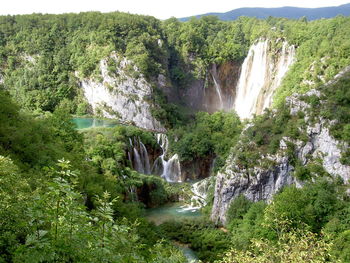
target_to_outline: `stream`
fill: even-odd
[[[146,218],[150,221],[154,222],[157,226],[167,221],[172,220],[178,220],[189,219],[201,216],[200,210],[193,208],[189,207],[180,203],[171,203],[155,208],[151,208],[146,210]],[[175,244],[183,253],[187,259],[188,263],[194,263],[198,261],[198,257],[195,255],[194,251],[184,244],[176,243]]]
[[[182,251],[184,255],[187,259],[188,263],[194,263],[198,262],[198,258],[192,249],[191,250],[188,246],[181,244],[176,244],[177,247]]]

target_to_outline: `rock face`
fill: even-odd
[[[183,181],[189,180],[193,180],[202,179],[209,177],[213,172],[213,171],[215,156],[210,155],[203,158],[197,158],[191,161],[185,161],[181,162],[182,174]]]
[[[183,102],[192,109],[197,110],[206,111],[211,113],[220,110],[230,111],[232,107],[235,94],[235,90],[239,77],[241,65],[239,62],[228,61],[221,64],[211,64],[207,70],[205,78],[198,80],[193,80],[186,89],[179,91],[179,94],[170,94],[174,98],[169,97],[169,99],[175,102]],[[174,101],[175,96],[178,99]]]
[[[287,143],[293,143],[295,147],[294,152],[302,165],[306,165],[312,161],[317,159],[321,160],[321,164],[326,172],[333,176],[339,176],[343,179],[345,183],[349,183],[350,177],[350,166],[343,165],[340,161],[342,149],[346,149],[349,146],[336,140],[330,135],[329,126],[333,121],[331,121],[320,118],[313,124],[306,125],[306,141],[293,140],[287,137],[283,137],[280,142],[280,147],[277,153],[274,155],[261,156],[260,165],[244,169],[238,166],[233,152],[228,159],[225,167],[217,176],[214,197],[214,202],[211,216],[214,221],[224,223],[226,222],[226,212],[231,202],[237,197],[242,194],[252,201],[266,200],[267,201],[271,200],[274,194],[278,192],[283,186],[294,184],[300,187],[302,183],[297,180],[293,177],[293,173],[294,169],[285,150],[287,147]],[[291,115],[295,115],[301,110],[305,115],[304,119],[305,123],[311,123],[307,111],[311,106],[301,99],[300,95],[295,94],[287,98],[286,102],[289,106]],[[316,90],[310,90],[305,96],[320,96],[320,92]],[[272,163],[266,168],[262,161]],[[239,151],[239,143],[235,149]]]
[[[305,165],[308,163],[310,158],[320,158],[322,161],[322,165],[326,172],[332,175],[337,175],[341,177],[345,183],[350,183],[350,166],[342,165],[340,161],[342,151],[348,148],[347,144],[335,140],[330,134],[329,125],[336,121],[329,121],[321,118],[313,125],[308,125],[306,131],[309,140],[305,143],[297,140],[295,143],[297,147],[297,155],[302,164]],[[290,107],[292,115],[296,115],[299,110],[305,111],[306,108],[310,108],[311,106],[300,100],[298,95],[295,94],[285,100]],[[315,96],[320,97],[320,92],[316,90],[312,90],[306,93],[307,96]],[[306,113],[304,119],[306,123],[309,121],[309,117]]]
[[[81,86],[88,102],[92,107],[94,114],[99,114],[108,118],[117,118],[121,121],[136,125],[141,128],[162,132],[165,130],[159,122],[152,117],[150,110],[151,106],[147,99],[151,97],[152,93],[152,89],[150,84],[145,79],[135,66],[130,61],[125,58],[120,57],[113,53],[108,59],[104,59],[100,61],[101,80],[91,79],[81,79]],[[108,68],[108,60],[113,60],[118,66],[111,72]]]
[[[214,200],[212,214],[212,219],[217,222],[226,223],[226,212],[232,200],[233,200],[241,194],[245,195],[250,201],[270,200],[274,194],[278,192],[283,186],[295,183],[295,179],[290,175],[294,168],[289,164],[288,157],[282,156],[276,156],[271,158],[271,161],[275,161],[277,165],[270,169],[259,168],[255,168],[254,171],[242,170],[236,165],[234,160],[228,160],[228,164],[223,172],[219,172],[217,176],[214,195]]]

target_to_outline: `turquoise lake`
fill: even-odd
[[[114,120],[99,119],[93,118],[73,118],[71,121],[73,122],[78,130],[83,129],[85,129],[97,127],[113,127],[119,125],[118,121]]]
[[[146,218],[151,221],[158,225],[166,221],[173,220],[178,220],[189,219],[201,216],[200,210],[196,209],[190,208],[180,203],[171,203],[155,208],[147,209],[146,212]]]

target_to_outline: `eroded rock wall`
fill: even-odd
[[[119,56],[114,53],[107,59],[100,60],[100,76],[97,78],[83,78],[80,80],[84,95],[91,106],[94,114],[101,115],[108,118],[116,118],[123,122],[132,124],[141,128],[163,132],[165,130],[161,123],[154,118],[151,113],[151,105],[148,100],[152,97],[152,87],[143,76],[130,60]],[[113,59],[118,65],[114,71],[108,70],[108,59]]]
[[[304,114],[304,120],[307,125],[303,132],[306,134],[306,140],[294,140],[288,137],[283,137],[280,141],[280,145],[279,149],[275,155],[262,155],[257,165],[253,167],[243,168],[238,165],[234,152],[232,152],[227,161],[224,169],[218,173],[215,188],[214,203],[212,211],[212,219],[217,222],[226,223],[226,212],[231,202],[237,197],[242,194],[252,201],[264,200],[269,201],[283,186],[294,184],[301,187],[302,183],[293,177],[294,171],[293,163],[286,151],[288,143],[294,144],[294,153],[301,165],[305,166],[309,163],[315,160],[321,160],[321,164],[324,170],[332,176],[340,176],[345,183],[349,183],[350,177],[350,166],[341,164],[341,152],[349,147],[346,143],[338,141],[331,136],[329,128],[334,121],[325,119],[318,117],[315,121],[311,122],[308,112],[311,110],[311,105],[301,99],[301,95],[295,94],[287,98],[286,102],[290,110],[292,116],[298,114],[301,110]],[[303,96],[322,96],[318,90],[311,90]],[[236,152],[240,150],[241,141],[235,148]],[[267,162],[272,164],[266,167]]]

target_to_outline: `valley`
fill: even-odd
[[[0,16],[0,262],[129,262],[171,263],[192,262],[214,263],[273,262],[350,262],[350,52],[350,18],[342,16],[311,21],[270,17],[266,19],[242,17],[232,21],[222,21],[212,16],[181,22],[174,18],[161,21],[153,17],[116,12],[107,13],[87,12],[78,14],[49,15],[43,14]]]

